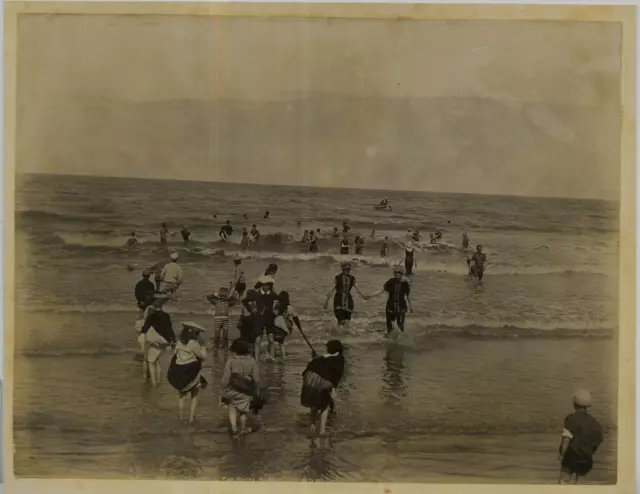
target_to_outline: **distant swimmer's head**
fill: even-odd
[[[389,239],[389,237],[387,236],[385,236],[385,241],[388,241]]]
[[[344,346],[340,340],[331,340],[327,342],[326,347],[328,353],[331,354],[342,354],[344,350]]]
[[[136,233],[135,232],[131,232],[131,236],[134,237],[136,236]]]
[[[580,389],[573,394],[572,399],[575,407],[582,408],[586,408],[592,405],[592,397],[588,390]]]
[[[463,237],[467,237],[468,236],[466,232],[463,232]]]
[[[483,245],[477,245],[476,248],[477,251],[480,252],[481,252],[483,247],[481,246]]]
[[[151,270],[149,269],[144,269],[142,273],[142,276],[145,278],[149,278],[151,274]]]
[[[393,268],[393,273],[396,278],[399,278],[403,276],[405,272],[404,268],[400,265],[398,265]]]
[[[230,224],[230,220],[226,220],[226,224],[229,225]]]
[[[174,252],[170,254],[170,260],[175,261],[177,261],[179,257],[178,253]]]
[[[252,228],[254,229],[257,228],[256,224],[252,224]]]

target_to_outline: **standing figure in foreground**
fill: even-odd
[[[482,245],[477,245],[476,251],[471,258],[466,261],[469,267],[469,275],[475,277],[478,281],[482,281],[486,259],[486,255],[482,251]]]
[[[413,276],[413,268],[417,267],[417,263],[415,259],[415,249],[411,241],[406,244],[405,249],[405,254],[401,263],[404,262],[405,270],[407,276]]]
[[[254,397],[259,395],[259,388],[260,382],[257,362],[251,356],[251,347],[247,342],[237,339],[231,345],[232,356],[226,362],[221,381],[222,391],[221,402],[229,407],[229,419],[231,430],[234,437],[252,432],[246,428],[247,414],[251,408]],[[238,431],[238,414],[240,426]]]
[[[176,340],[170,316],[163,309],[163,305],[170,298],[164,294],[155,294],[152,308],[148,309],[147,316],[141,330],[141,337],[144,338],[145,344],[143,368],[143,375],[146,380],[147,368],[153,386],[157,386],[160,380],[161,372],[161,366],[159,360],[162,353],[170,346],[174,346]]]
[[[182,274],[182,268],[177,264],[178,254],[174,251],[170,256],[170,262],[165,265],[161,273],[162,282],[160,290],[163,293],[168,294],[175,302],[177,297],[177,291],[183,281]]]
[[[565,418],[561,442],[559,449],[559,459],[561,463],[559,484],[578,483],[579,477],[583,477],[590,472],[593,466],[593,456],[604,439],[602,428],[596,419],[589,415],[587,411],[592,402],[591,394],[585,390],[579,390],[573,396],[574,412]]]
[[[315,356],[307,366],[303,374],[303,383],[301,393],[301,405],[311,409],[311,431],[315,434],[318,415],[320,416],[320,435],[324,435],[330,406],[332,402],[332,396],[343,376],[345,367],[345,360],[343,354],[343,344],[338,340],[331,340],[326,344],[327,354],[319,357]]]
[[[410,299],[410,285],[403,277],[404,271],[401,265],[394,268],[394,277],[388,280],[380,291],[374,294],[369,298],[374,298],[386,292],[388,296],[385,309],[386,315],[386,319],[387,337],[392,332],[394,321],[401,332],[404,332],[404,324],[407,310],[413,312]]]
[[[354,308],[354,302],[350,291],[354,288],[363,299],[367,300],[368,298],[362,294],[356,284],[356,278],[351,273],[351,264],[348,262],[342,262],[342,272],[335,277],[334,281],[334,285],[328,294],[323,308],[327,309],[331,296],[335,293],[333,302],[334,310],[334,314],[339,325],[343,325],[351,319]]]
[[[182,322],[183,328],[176,346],[175,351],[168,370],[167,380],[179,393],[179,418],[183,421],[184,403],[189,393],[191,400],[189,423],[194,421],[197,402],[197,396],[200,388],[204,389],[207,383],[202,374],[203,362],[207,355],[204,344],[201,340],[201,333],[206,330],[194,322]]]

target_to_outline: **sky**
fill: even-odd
[[[427,21],[217,18],[164,16],[93,16],[31,15],[20,18],[18,37],[18,107],[17,172],[76,174],[391,189],[616,199],[619,193],[621,27],[617,24],[519,21]]]

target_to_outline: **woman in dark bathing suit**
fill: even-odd
[[[327,309],[330,298],[335,293],[333,302],[334,308],[334,314],[339,325],[345,325],[347,321],[351,320],[352,313],[354,309],[354,303],[351,291],[354,287],[359,295],[366,300],[369,298],[362,294],[357,286],[355,277],[350,274],[351,270],[351,264],[345,261],[342,265],[342,272],[335,277],[334,285],[328,294],[323,308]]]

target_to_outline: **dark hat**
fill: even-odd
[[[344,349],[343,345],[340,340],[331,340],[327,342],[326,347],[328,352],[332,354],[335,353],[342,353]]]
[[[290,303],[290,297],[288,292],[286,291],[281,291],[278,296],[278,301],[282,304],[289,305]]]
[[[251,347],[249,343],[239,338],[234,340],[230,348],[233,353],[243,356],[251,354]]]

